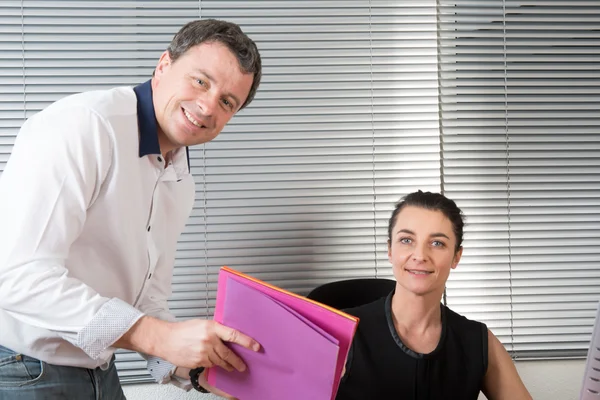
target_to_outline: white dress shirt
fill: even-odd
[[[193,207],[195,189],[186,148],[177,149],[166,168],[160,152],[150,81],[135,88],[125,87],[73,95],[60,100],[27,120],[19,132],[10,158],[0,180],[0,345],[52,364],[91,368],[106,368],[115,350],[112,346],[144,313],[167,321],[175,319],[168,311],[167,300],[171,293],[172,272],[177,241]],[[160,382],[169,381],[173,365],[161,361],[159,371],[152,374]],[[160,364],[156,359],[149,359],[150,369]]]

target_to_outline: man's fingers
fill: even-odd
[[[215,323],[215,331],[217,335],[221,340],[237,344],[252,350],[257,351],[261,348],[258,342],[246,335],[236,330],[217,323]]]
[[[230,372],[231,371],[233,370],[232,366],[226,361],[219,356],[219,355],[214,348],[213,350],[209,356],[210,361],[215,365],[220,367]],[[223,346],[222,343],[221,346]]]
[[[221,358],[229,367],[229,372],[234,368],[241,372],[246,371],[246,366],[240,357],[239,357],[230,349],[222,343],[220,343],[213,348],[217,356]]]
[[[215,364],[211,359],[210,354],[206,354],[205,358],[204,356],[202,362],[201,362],[193,368],[199,367],[212,368]]]

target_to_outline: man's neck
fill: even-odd
[[[158,133],[157,131],[159,145],[161,154],[166,161],[169,157],[169,153],[173,153],[181,146],[177,146],[167,138],[166,134],[164,133],[160,127],[158,127]]]

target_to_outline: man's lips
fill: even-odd
[[[182,108],[184,115],[187,119],[190,122],[194,125],[199,128],[206,128],[207,126],[203,118],[196,115],[195,115],[184,108]]]

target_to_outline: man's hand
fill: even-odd
[[[234,343],[255,351],[260,350],[260,345],[251,338],[231,328],[222,325],[214,321],[196,319],[173,323],[171,332],[162,345],[159,356],[175,365],[190,368],[195,368],[201,366],[209,368],[217,365],[231,372],[234,368],[242,372],[247,368],[241,359],[222,342],[224,341]]]
[[[243,371],[247,368],[241,359],[222,342],[224,341],[234,343],[255,351],[259,350],[260,346],[256,341],[240,332],[211,320],[194,319],[180,322],[170,322],[162,321],[152,317],[144,316],[124,335],[116,342],[114,346],[150,354],[162,358],[177,366],[188,368],[219,366],[229,371],[234,370]]]

